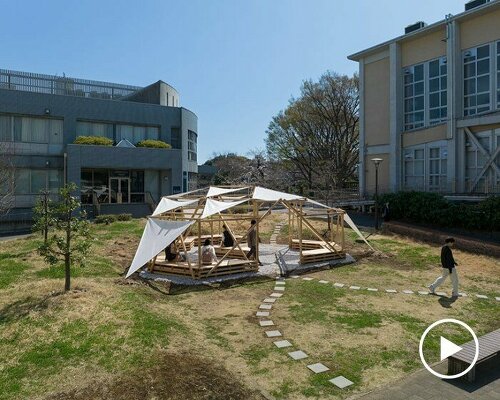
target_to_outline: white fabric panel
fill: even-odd
[[[167,198],[163,197],[160,201],[153,213],[153,216],[156,216],[162,213],[170,211],[175,209],[179,207],[182,207],[193,204],[198,202],[198,200],[181,201],[177,201]]]
[[[308,198],[305,200],[309,203],[311,203],[324,208],[331,208],[329,207],[328,206],[321,203]]]
[[[297,200],[306,200],[306,198],[299,196],[278,191],[267,189],[262,187],[256,186],[252,198],[255,199],[265,201],[271,201],[284,200],[288,201]]]
[[[148,218],[148,220],[136,253],[126,276],[126,278],[142,267],[163,250],[185,231],[195,221],[171,221],[152,218]]]
[[[243,188],[222,188],[211,186],[210,187],[206,197],[210,197],[217,196],[224,194],[230,193],[242,190]]]
[[[355,224],[346,212],[344,215],[344,220],[357,234],[374,252],[375,250],[369,243],[359,230]]]
[[[220,212],[245,202],[248,201],[247,199],[238,201],[230,202],[217,201],[212,199],[207,199],[203,213],[201,217],[203,219]]]

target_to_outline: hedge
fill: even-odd
[[[74,144],[89,145],[93,145],[112,146],[114,142],[110,139],[105,137],[99,136],[79,136],[75,139]]]
[[[136,147],[138,147],[159,148],[170,149],[171,145],[163,141],[159,140],[151,140],[147,139],[149,140],[145,140],[139,141],[136,145]]]
[[[385,203],[389,203],[389,214],[391,219],[407,221],[441,227],[449,227],[470,229],[492,231],[500,231],[500,196],[492,196],[477,204],[450,202],[440,195],[435,193],[419,192],[411,191],[413,192],[400,192],[381,195],[379,198],[379,206],[383,207]]]
[[[105,224],[107,225],[118,220],[118,216],[117,215],[109,214],[104,214],[97,216],[94,220],[94,222],[97,224]]]

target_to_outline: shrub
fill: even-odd
[[[118,221],[130,221],[132,218],[132,214],[125,213],[123,214],[119,214],[116,216]]]
[[[416,192],[399,192],[395,193],[385,194],[379,197],[379,206],[382,207],[387,202],[389,203],[390,217],[396,220],[407,220],[412,222],[429,224],[434,226],[449,227],[484,230],[495,231],[500,230],[500,196],[493,196],[477,204],[454,203],[447,200],[442,196],[436,193]]]
[[[105,137],[99,136],[79,136],[75,139],[74,144],[89,145],[113,146],[113,141],[110,139]]]
[[[140,141],[135,145],[138,147],[158,148],[170,149],[171,145],[163,141],[159,140],[153,140],[147,139],[149,140],[144,140]]]
[[[104,215],[100,215],[95,218],[94,221],[97,224],[105,224],[107,225],[118,220],[118,216],[117,215],[107,214],[102,214]]]

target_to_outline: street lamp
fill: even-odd
[[[378,168],[383,159],[379,158],[374,158],[370,160],[374,163],[375,167],[375,230],[379,230],[379,225],[378,204]]]

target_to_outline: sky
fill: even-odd
[[[265,148],[266,130],[273,116],[286,107],[290,98],[299,95],[301,83],[307,79],[317,80],[327,70],[350,75],[358,70],[357,63],[347,60],[348,55],[403,34],[405,26],[421,20],[430,24],[443,19],[447,13],[457,14],[463,11],[465,0],[229,0],[133,0],[109,1],[105,0],[23,1],[0,0],[0,68],[81,78],[144,86],[161,79],[180,91],[181,106],[191,110],[198,115],[198,163],[202,163],[216,153],[233,152],[247,156],[252,150]]]

